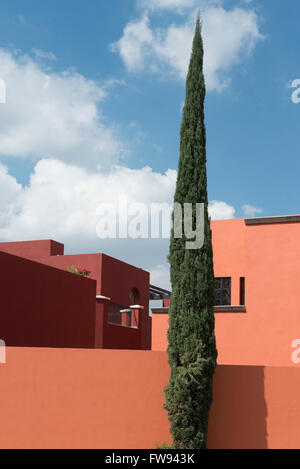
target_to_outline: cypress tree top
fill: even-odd
[[[200,20],[199,15],[197,20],[192,52],[186,83],[186,95],[180,134],[180,154],[178,172],[178,182],[176,188],[174,201],[182,203],[184,202],[197,203],[207,203],[207,190],[206,169],[205,165],[206,161],[206,136],[204,120],[204,116],[205,84],[203,72],[203,44],[201,35]]]

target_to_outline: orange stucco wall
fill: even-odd
[[[208,436],[208,447],[212,449],[241,449],[252,448],[267,449],[291,449],[300,447],[300,434],[299,430],[300,414],[299,392],[300,378],[300,366],[294,367],[233,366],[222,365],[217,367],[214,382],[214,399],[210,417],[210,422]]]
[[[294,350],[291,345],[294,340],[300,337],[300,290],[299,286],[300,264],[300,223],[265,224],[261,225],[246,225],[244,219],[213,221],[212,226],[214,261],[214,272],[216,277],[232,277],[232,292],[231,305],[239,305],[239,293],[240,277],[245,277],[245,300],[246,312],[215,312],[216,326],[216,336],[218,351],[218,364],[294,366],[291,357]],[[168,325],[167,315],[154,314],[152,321],[152,350],[166,350],[167,345],[166,332]]]
[[[134,448],[156,448],[156,444],[170,443],[169,424],[166,411],[162,409],[163,401],[163,390],[168,380],[169,371],[166,353],[147,351],[28,348],[7,348],[6,364],[0,364],[0,448],[115,448],[119,449]],[[214,401],[210,418],[208,446],[212,448],[287,448],[300,447],[300,435],[299,431],[300,411],[299,398],[300,368],[282,367],[218,366],[214,382]]]
[[[6,364],[0,364],[0,448],[9,448],[155,448],[157,443],[162,443],[169,437],[167,413],[162,409],[163,401],[163,388],[168,378],[168,367],[165,354],[160,352],[116,350],[108,350],[7,348]]]
[[[168,323],[169,318],[168,314],[152,314],[152,351],[166,351],[168,343],[167,339],[167,335]]]

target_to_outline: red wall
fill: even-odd
[[[145,307],[140,314],[139,326],[138,330],[109,325],[101,312],[97,316],[97,327],[95,341],[96,347],[115,348],[140,349],[151,350],[151,319],[149,315],[149,273],[143,270],[103,254],[93,254],[63,255],[64,245],[50,240],[42,241],[7,243],[0,243],[0,250],[7,252],[16,253],[20,256],[32,259],[47,266],[56,267],[65,271],[73,265],[78,268],[86,268],[92,272],[89,278],[97,281],[97,295],[102,295],[111,298],[112,303],[121,305],[122,309],[131,306],[130,291],[134,288],[138,294],[134,302]]]
[[[146,350],[151,350],[151,319],[149,316],[149,273],[143,270],[103,254],[102,257],[102,278],[101,287],[103,294],[111,298],[113,303],[127,306],[131,306],[130,296],[130,292],[133,288],[137,291],[138,295],[135,299],[135,304],[144,306],[139,319],[140,348]],[[131,331],[129,335],[133,335],[136,331]]]
[[[13,242],[4,243],[0,243],[0,250],[5,252],[29,259],[34,260],[40,257],[55,256],[64,254],[64,245],[55,241],[51,240],[39,240],[35,241]]]
[[[138,350],[143,349],[141,345],[141,330],[117,325],[111,325],[106,322],[104,325],[104,331],[103,348],[110,349],[133,349]]]
[[[145,271],[104,254],[84,254],[78,255],[57,256],[42,260],[51,264],[65,270],[69,267],[73,265],[77,267],[85,267],[91,271],[90,278],[97,280],[97,294],[111,298],[111,303],[122,305],[123,308],[131,306],[130,295],[130,291],[135,288],[138,293],[135,302],[145,307],[140,316],[139,330],[107,324],[107,315],[104,320],[103,339],[102,343],[104,348],[151,349],[151,319],[149,316],[149,273]],[[101,320],[98,327],[102,327]]]
[[[73,274],[6,253],[0,252],[0,261],[1,265],[0,278],[1,291],[0,302],[0,338],[4,340],[7,345],[21,346],[58,347],[94,347],[95,337],[95,309],[96,281],[79,277]]]
[[[101,292],[102,270],[102,254],[80,254],[76,255],[68,255],[56,256],[36,257],[37,261],[66,271],[71,267],[74,266],[77,268],[86,268],[91,271],[89,278],[97,281],[97,295],[106,294]],[[1,250],[1,244],[0,247]]]
[[[7,348],[7,364],[0,364],[0,413],[1,417],[0,434],[0,448],[137,448],[155,449],[157,444],[170,443],[169,424],[166,412],[163,408],[163,390],[168,381],[169,371],[166,353],[162,352],[114,350]],[[299,390],[300,368],[281,367],[218,366],[214,382],[214,401],[210,417],[208,444],[209,448],[300,448],[299,422],[300,418]]]
[[[108,323],[108,312],[107,303],[97,299],[96,308],[96,318],[95,341],[95,348],[118,349],[129,349],[137,350],[141,349],[141,330],[119,325],[113,325]]]

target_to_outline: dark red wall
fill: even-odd
[[[118,305],[122,305],[122,309],[128,308],[131,304],[130,297],[130,291],[134,289],[139,293],[134,302],[145,307],[140,316],[140,322],[138,331],[118,326],[107,325],[107,321],[102,318],[102,311],[97,316],[96,343],[96,347],[113,348],[142,349],[151,350],[151,319],[149,316],[149,273],[141,269],[104,254],[83,254],[81,255],[69,255],[40,258],[40,262],[66,270],[69,266],[84,267],[91,271],[90,278],[97,280],[97,294],[111,298],[111,303]],[[103,340],[98,338],[104,333]],[[105,324],[104,329],[102,325],[103,319]]]
[[[110,304],[97,299],[96,310],[96,317],[95,340],[95,348],[137,350],[141,349],[142,337],[142,332],[141,328],[133,328],[120,325],[110,324],[108,322],[108,315],[109,305]]]
[[[141,330],[117,325],[111,325],[106,322],[104,325],[103,348],[108,349],[128,349],[137,350],[141,349]]]
[[[0,243],[0,250],[18,256],[33,260],[43,257],[60,255],[64,255],[64,245],[58,242],[51,240],[39,240],[37,241],[11,242],[4,243]]]
[[[101,270],[102,254],[77,254],[75,255],[65,255],[51,256],[41,257],[37,258],[37,261],[66,271],[71,267],[74,266],[77,268],[85,268],[91,271],[89,278],[93,279],[97,281],[97,294],[101,294],[100,292],[101,278]],[[1,243],[0,245],[0,251],[1,249]]]
[[[144,306],[144,310],[141,312],[139,321],[140,341],[140,348],[146,350],[151,350],[151,319],[149,316],[149,273],[143,270],[113,258],[102,253],[102,273],[101,288],[102,294],[111,298],[114,303],[118,304],[131,306],[130,294],[131,289],[135,289],[139,293],[135,300],[135,304]]]
[[[95,309],[96,281],[80,277],[64,271],[6,253],[0,252],[0,338],[4,340],[7,346],[14,346],[65,347],[94,347],[95,337]]]
[[[91,274],[89,278],[97,281],[97,295],[109,296],[113,304],[122,305],[122,309],[129,308],[132,304],[130,297],[130,292],[133,288],[137,293],[134,303],[144,306],[139,316],[139,330],[107,324],[107,319],[103,319],[103,312],[97,309],[96,322],[93,346],[99,347],[112,348],[142,349],[151,350],[151,319],[149,315],[149,273],[141,269],[106,255],[100,254],[63,255],[64,246],[60,243],[50,240],[11,243],[0,243],[0,252],[3,251],[36,261],[48,267],[56,268],[65,271],[73,265],[91,270]],[[62,305],[66,300],[66,296],[62,291],[61,298]],[[96,299],[94,294],[94,308],[96,308]],[[29,291],[33,287],[27,287]]]

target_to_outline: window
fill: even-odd
[[[123,305],[116,304],[110,302],[108,306],[108,314],[107,321],[110,325],[114,325],[132,328],[139,329],[139,314],[135,311]]]
[[[240,280],[240,305],[245,305],[245,277],[241,277]]]
[[[214,279],[215,289],[215,306],[224,305],[231,305],[231,278],[229,277],[218,277]]]
[[[126,326],[131,327],[132,313],[128,306],[120,305],[112,303],[110,303],[108,307],[108,323],[116,325],[122,325]]]
[[[130,303],[133,305],[135,302],[135,292],[133,288],[130,292]]]
[[[132,288],[130,291],[129,296],[131,305],[132,305],[136,304],[139,299],[139,290],[138,292],[137,288]]]

